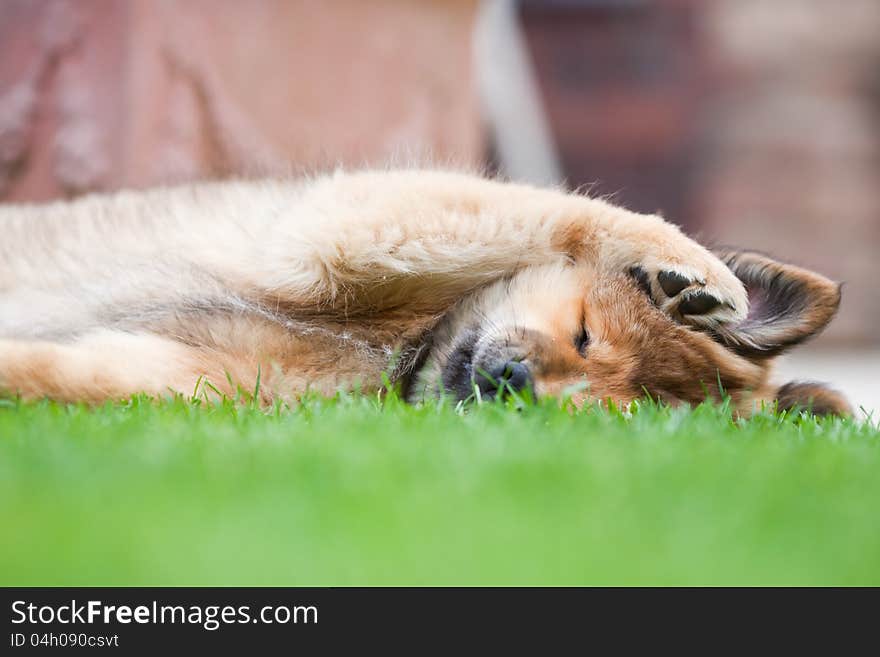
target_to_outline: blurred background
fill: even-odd
[[[0,201],[41,201],[97,191],[234,175],[291,174],[342,165],[426,162],[484,168],[521,180],[582,186],[637,211],[659,212],[705,242],[751,246],[846,282],[842,313],[821,338],[784,361],[781,375],[830,380],[868,410],[880,408],[880,293],[880,0],[759,0],[271,0],[0,0]]]

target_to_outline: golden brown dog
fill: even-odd
[[[840,299],[838,286],[820,275],[747,252],[713,254],[658,217],[641,215],[583,195],[500,182],[462,173],[406,170],[342,173],[301,181],[224,182],[82,198],[45,205],[0,206],[0,387],[24,397],[96,402],[144,392],[158,396],[171,390],[191,394],[200,380],[228,395],[239,385],[251,390],[260,372],[262,401],[294,398],[308,389],[328,394],[352,385],[375,391],[387,371],[412,401],[449,392],[460,399],[527,389],[538,395],[572,395],[576,401],[612,399],[623,404],[646,393],[672,403],[695,403],[727,392],[743,414],[760,402],[778,399],[783,407],[809,406],[818,412],[848,412],[845,400],[817,384],[776,386],[769,381],[772,357],[821,330],[832,319]]]

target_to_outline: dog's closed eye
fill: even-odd
[[[580,332],[576,338],[574,343],[577,350],[582,356],[586,355],[587,348],[590,342],[590,336],[588,332],[585,327],[582,327]]]

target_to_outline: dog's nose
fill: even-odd
[[[484,373],[480,372],[476,375],[475,380],[483,397],[494,397],[499,389],[503,395],[511,390],[518,392],[531,387],[532,379],[528,366],[517,360],[508,360],[490,368]]]

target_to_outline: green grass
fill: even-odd
[[[672,410],[642,403],[629,414],[591,409],[576,414],[549,401],[519,411],[490,403],[461,412],[445,404],[414,409],[397,401],[354,396],[330,400],[310,400],[297,409],[269,413],[231,402],[211,406],[181,399],[154,403],[143,399],[99,408],[0,401],[0,585],[134,585],[617,584],[757,584],[880,585],[880,431],[869,424],[766,414],[737,422],[721,407]]]

